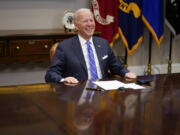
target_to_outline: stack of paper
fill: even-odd
[[[134,83],[130,83],[126,84],[122,82],[115,80],[111,80],[113,81],[97,81],[93,82],[93,83],[102,88],[105,90],[119,90],[117,89],[122,88],[137,89],[143,89],[146,87],[143,87]]]

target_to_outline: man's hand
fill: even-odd
[[[76,78],[72,77],[66,77],[65,79],[64,77],[63,83],[71,85],[72,83],[72,85],[80,83],[79,82]]]
[[[134,74],[136,73],[129,72],[125,74],[125,79],[130,80],[136,79],[138,77]]]

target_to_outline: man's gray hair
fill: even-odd
[[[77,23],[75,22],[79,19],[77,19],[79,15],[79,13],[83,12],[87,12],[87,11],[92,13],[92,11],[90,9],[86,8],[81,8],[77,10],[76,10],[74,14],[74,22]]]

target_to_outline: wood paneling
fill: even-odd
[[[5,31],[0,31],[0,63],[4,63],[6,64],[18,62],[22,63],[31,62],[46,62],[50,60],[49,54],[50,48],[55,42],[59,42],[72,36],[73,36],[77,34],[74,32],[65,32],[62,30],[9,30]]]

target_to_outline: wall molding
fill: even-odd
[[[166,74],[168,71],[168,64],[159,64],[155,65],[152,65],[152,74]],[[128,67],[129,70],[136,73],[138,75],[145,75],[147,70],[147,65],[142,65],[144,66],[132,66]],[[180,73],[180,63],[175,63],[173,64],[172,65],[172,71],[170,72],[175,73]]]
[[[20,70],[15,72],[13,71],[4,72],[0,72],[0,86],[15,85],[32,84],[41,83],[45,83],[44,78],[46,71],[46,69],[42,68],[44,69],[38,69],[24,70]],[[167,64],[162,64],[164,65],[152,65],[152,74],[166,74],[167,72]],[[145,65],[141,66],[132,66],[128,67],[129,70],[136,73],[138,75],[144,75],[147,70],[147,66]],[[172,73],[180,73],[180,63],[174,63],[176,64],[172,64]]]

